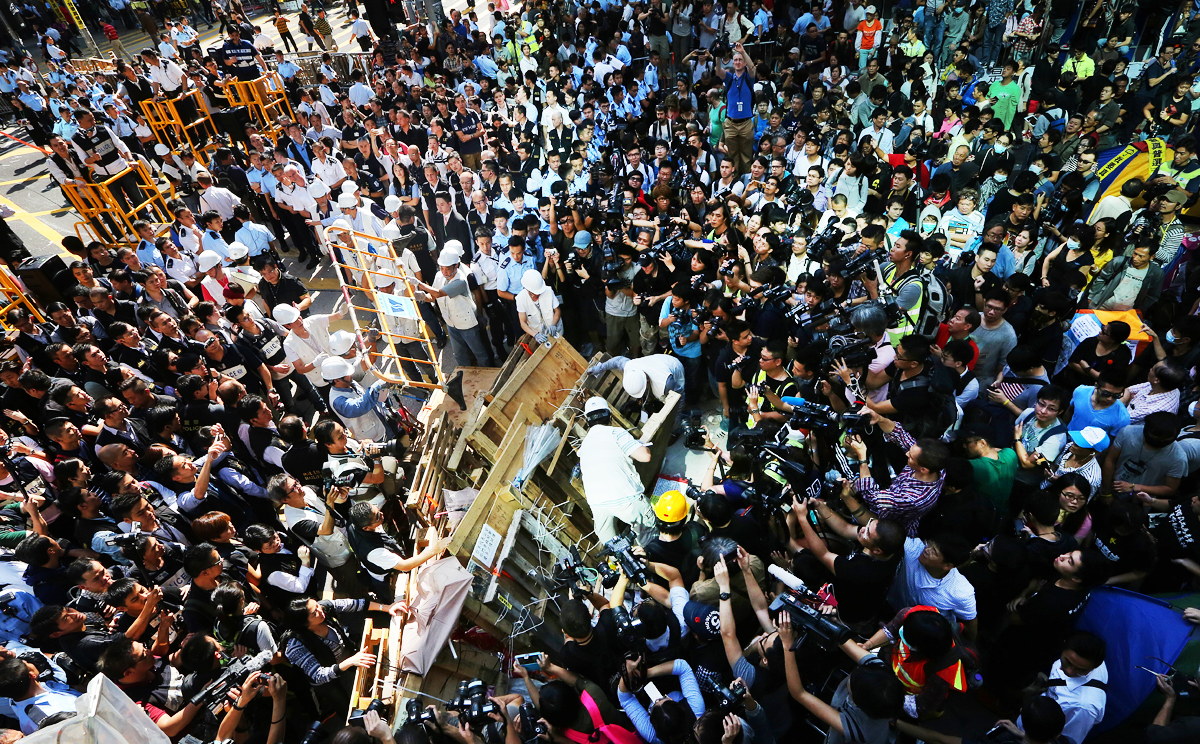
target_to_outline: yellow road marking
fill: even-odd
[[[49,172],[41,175],[11,180],[0,182],[0,186],[14,185],[16,184],[29,182],[43,179],[51,177],[50,176]]]

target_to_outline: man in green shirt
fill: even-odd
[[[1001,81],[992,85],[989,90],[993,101],[992,109],[994,116],[1003,122],[1006,130],[1010,129],[1021,99],[1022,91],[1015,79],[1017,63],[1010,60],[1004,63]]]
[[[977,492],[989,500],[1001,514],[1009,514],[1009,501],[1019,464],[1016,452],[1012,448],[996,449],[988,439],[988,431],[981,429],[971,429],[961,436],[961,440],[974,472],[974,481]]]

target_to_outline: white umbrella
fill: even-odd
[[[545,460],[557,447],[563,436],[552,423],[528,427],[526,435],[523,464],[512,484],[514,488],[520,491],[538,464]]]

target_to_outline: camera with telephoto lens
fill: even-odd
[[[355,708],[350,714],[347,719],[346,726],[355,726],[366,729],[365,719],[365,714],[369,711],[373,711],[377,712],[383,721],[387,721],[387,712],[386,707],[383,702],[377,699],[372,699],[365,709],[359,708]]]
[[[831,249],[837,249],[845,238],[846,234],[840,227],[840,223],[834,219],[822,230],[811,237],[808,241],[808,245],[811,255],[821,255]]]
[[[221,671],[219,676],[195,694],[190,700],[190,704],[200,707],[207,707],[215,714],[226,702],[226,697],[231,690],[240,689],[250,674],[256,671],[265,671],[269,668],[275,651],[267,650],[253,656],[247,655],[231,660]],[[269,681],[269,675],[265,675],[259,682]]]
[[[420,725],[428,723],[436,726],[438,723],[437,711],[422,706],[417,698],[410,698],[406,703],[406,723],[412,723]]]
[[[458,713],[461,720],[472,725],[477,731],[491,723],[496,722],[489,715],[500,711],[488,696],[487,684],[478,678],[460,682],[456,695],[446,706],[447,709]]]
[[[864,251],[863,253],[855,254],[846,260],[840,271],[842,275],[848,278],[854,277],[870,270],[876,261],[885,262],[888,256],[887,250],[882,247],[873,251]]]
[[[699,488],[688,478],[685,494],[689,500],[694,502],[698,500],[707,493],[712,493],[712,491],[703,491]]]
[[[772,565],[767,568],[769,574],[788,587],[779,594],[769,607],[771,611],[784,610],[788,612],[796,631],[797,639],[789,651],[796,649],[805,641],[810,639],[823,650],[830,652],[852,637],[850,629],[834,617],[823,614],[818,609],[823,603],[821,597],[809,589],[801,579],[776,565]]]
[[[131,528],[130,532],[122,534],[112,534],[104,537],[104,545],[111,546],[121,547],[134,544],[140,536],[141,532],[141,522],[133,522]]]
[[[802,303],[789,308],[784,315],[802,329],[807,330],[829,322],[841,313],[841,309],[836,300],[827,299],[815,306],[809,307]]]
[[[716,692],[719,699],[716,706],[718,710],[725,714],[738,712],[742,710],[744,698],[747,693],[747,689],[744,683],[740,680],[735,680],[727,687],[718,687]]]
[[[333,461],[323,466],[324,488],[326,492],[337,488],[354,489],[361,485],[367,476],[372,472],[372,468],[361,458],[353,458],[349,459]]]
[[[638,648],[644,643],[644,632],[641,620],[631,616],[628,610],[623,606],[619,606],[612,609],[612,615],[618,636],[625,645],[631,649]]]
[[[540,719],[539,710],[531,703],[525,703],[520,706],[518,713],[520,724],[520,736],[523,744],[532,744],[540,738],[548,739],[550,735],[548,727]]]
[[[363,453],[371,457],[390,456],[398,458],[402,457],[406,450],[405,446],[401,443],[399,439],[393,439],[380,442],[363,443]]]
[[[721,260],[718,267],[718,274],[721,276],[733,276],[736,268],[737,262],[736,256]]]
[[[794,406],[788,425],[794,429],[840,430],[844,428],[848,430],[860,430],[866,426],[870,419],[865,415],[854,413],[839,413],[824,405],[805,402]]]

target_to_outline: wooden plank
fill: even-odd
[[[525,380],[547,354],[549,350],[543,345],[538,345],[533,354],[518,366],[509,377],[500,390],[494,394],[494,402],[503,408],[504,404],[514,397],[524,384]]]
[[[497,457],[489,458],[494,465],[478,496],[456,529],[450,545],[450,552],[457,555],[470,554],[478,537],[483,524],[487,521],[488,513],[499,491],[507,491],[512,479],[509,470],[513,460],[520,460],[526,426],[523,422],[515,422],[508,430],[497,452]]]
[[[634,463],[648,492],[652,488],[660,473],[673,432],[669,430],[670,423],[675,420],[675,412],[683,404],[682,397],[676,392],[671,391],[667,396],[661,409],[648,420],[643,431],[642,441],[650,440],[651,459],[646,463]]]
[[[572,412],[571,417],[567,424],[565,431],[556,449],[553,457],[546,469],[548,475],[553,475],[557,463],[568,440],[568,436],[571,431],[578,414]]]
[[[467,445],[468,439],[473,432],[477,423],[480,419],[484,408],[487,404],[483,397],[479,396],[474,400],[468,413],[466,422],[460,431],[449,459],[446,466],[453,470],[457,470],[461,463],[462,457]]]

